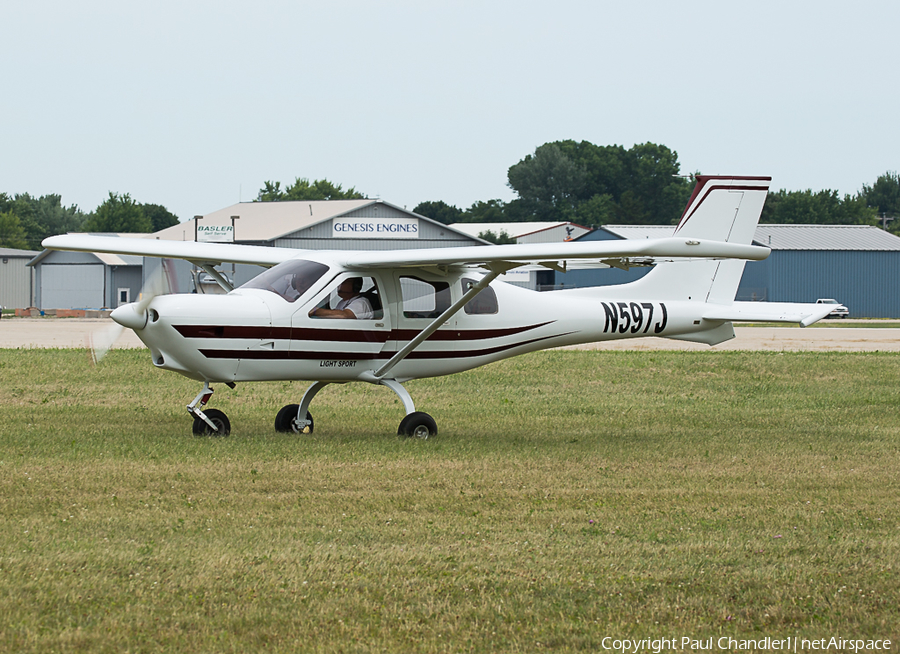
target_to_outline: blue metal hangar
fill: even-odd
[[[851,317],[886,318],[900,318],[900,238],[874,226],[816,225],[780,225],[764,224],[757,227],[754,244],[770,247],[772,252],[766,260],[746,264],[737,296],[738,301],[813,302],[821,298],[832,298],[849,308]],[[590,270],[573,270],[566,273],[553,273],[552,282],[546,278],[540,288],[565,288],[619,284],[639,278],[648,272],[646,268],[634,268],[627,271],[612,269]],[[577,240],[605,240],[659,238],[673,235],[674,226],[610,226],[600,227]]]

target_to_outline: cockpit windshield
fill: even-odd
[[[275,293],[289,302],[294,302],[299,298],[328,270],[328,266],[317,262],[302,260],[290,260],[281,263],[267,270],[240,287],[244,289],[263,289]]]

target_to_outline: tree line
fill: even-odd
[[[507,182],[517,197],[507,203],[500,200],[478,201],[464,210],[441,201],[422,202],[413,211],[444,223],[471,222],[569,221],[589,227],[611,224],[640,224],[673,225],[677,223],[693,188],[695,175],[682,175],[676,152],[663,145],[648,143],[636,145],[629,149],[617,145],[603,146],[568,140],[544,144],[508,169]],[[900,234],[900,213],[900,175],[889,170],[870,185],[864,184],[858,193],[840,195],[836,190],[775,191],[769,193],[760,221],[769,224],[879,225]],[[498,242],[503,235],[485,234],[488,239]]]
[[[138,203],[128,194],[110,193],[108,198],[92,212],[86,214],[75,205],[64,206],[60,195],[54,194],[34,197],[27,193],[11,195],[0,193],[0,247],[19,249],[39,250],[42,240],[49,236],[71,232],[133,233],[151,233],[179,223],[179,219],[162,205]]]
[[[413,211],[445,224],[461,222],[489,223],[543,221],[570,221],[589,227],[611,224],[676,225],[694,185],[693,175],[682,174],[676,152],[663,145],[645,143],[626,148],[619,145],[599,146],[586,141],[565,140],[543,144],[508,169],[507,184],[517,197],[507,202],[497,199],[476,201],[465,210],[440,200],[421,202]],[[129,194],[112,193],[95,211],[86,214],[74,206],[64,207],[58,194],[35,198],[27,194],[8,195],[0,192],[0,247],[37,250],[46,236],[74,231],[105,232],[154,232],[178,223],[178,218],[161,205],[137,203]],[[770,191],[761,218],[762,223],[781,224],[878,225],[900,234],[900,196],[900,174],[888,171],[856,193],[840,195],[836,190]],[[365,194],[352,187],[346,189],[326,179],[313,180],[298,177],[291,185],[266,180],[254,201],[310,201],[366,198]],[[510,241],[508,235],[486,232],[482,235],[495,242]]]
[[[118,233],[152,233],[179,223],[179,218],[162,205],[136,202],[130,195],[110,192],[108,198],[92,212],[86,214],[75,205],[64,206],[60,195],[52,194],[36,198],[26,193],[12,195],[0,192],[0,247],[39,250],[42,240],[49,236],[71,232]],[[346,189],[325,179],[311,181],[306,178],[297,178],[293,183],[282,188],[280,182],[266,181],[255,201],[268,201],[361,199],[366,196],[352,188]]]

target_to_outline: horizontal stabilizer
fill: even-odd
[[[739,321],[746,322],[774,322],[797,323],[804,327],[808,326],[827,316],[834,306],[808,303],[750,302],[735,302],[729,306],[710,306],[708,311],[704,313],[703,318],[709,320]]]

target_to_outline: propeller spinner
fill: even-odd
[[[161,267],[158,274],[151,277],[143,288],[138,301],[123,305],[115,309],[110,315],[111,319],[117,324],[109,325],[95,332],[89,336],[88,342],[94,362],[98,363],[105,355],[126,328],[137,331],[145,327],[149,318],[149,305],[156,296],[166,292],[166,280]]]

